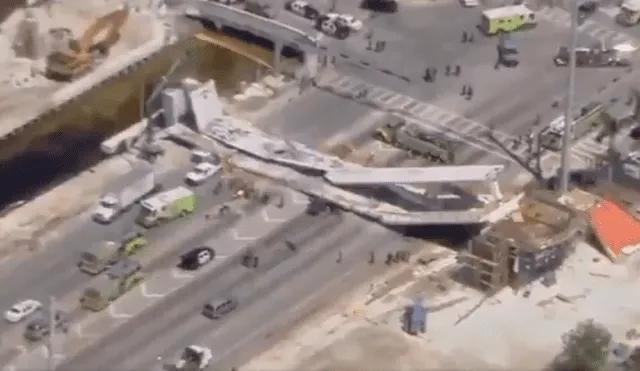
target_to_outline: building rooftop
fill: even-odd
[[[607,255],[613,260],[616,260],[624,255],[628,255],[634,252],[640,245],[640,221],[635,217],[623,206],[610,198],[605,198],[591,208],[588,212],[590,224],[593,231]]]
[[[537,192],[526,196],[520,201],[518,210],[509,217],[498,222],[487,231],[487,238],[506,239],[512,240],[518,248],[535,251],[554,246],[572,236],[577,228],[581,228],[584,224],[581,216],[570,208],[559,203],[549,194],[545,192]]]

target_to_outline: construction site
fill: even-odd
[[[140,2],[139,7],[132,3],[131,8],[123,8],[120,1],[97,1],[52,3],[42,7],[15,10],[3,24],[4,69],[12,72],[5,74],[0,100],[4,119],[0,163],[0,174],[13,174],[18,181],[2,190],[1,205],[28,198],[33,193],[52,186],[103,158],[99,150],[100,142],[140,120],[140,100],[151,91],[150,87],[188,52],[190,56],[180,68],[199,78],[215,78],[223,95],[230,96],[237,93],[242,84],[248,85],[261,76],[261,70],[269,66],[271,52],[258,46],[244,43],[228,36],[209,32],[197,22],[174,23],[169,15],[163,14],[162,6]],[[25,169],[40,168],[38,179],[30,179]]]
[[[598,179],[578,176],[572,188],[561,198],[547,186],[555,180],[535,179],[523,186],[500,181],[510,166],[498,161],[472,164],[461,159],[465,141],[399,113],[385,112],[361,140],[318,148],[271,133],[233,111],[254,106],[250,92],[282,105],[303,91],[286,94],[255,92],[272,80],[285,81],[286,77],[266,76],[274,58],[270,50],[209,29],[199,21],[170,18],[159,4],[122,7],[107,1],[102,6],[58,4],[15,12],[3,27],[7,48],[16,52],[5,63],[12,72],[3,84],[7,96],[0,105],[11,121],[28,123],[6,135],[0,154],[0,176],[17,179],[1,189],[0,206],[33,196],[95,165],[159,157],[171,164],[175,151],[185,158],[197,153],[215,157],[221,173],[241,175],[246,181],[233,196],[252,198],[251,182],[261,178],[302,194],[309,203],[307,212],[349,213],[394,232],[416,249],[389,253],[377,279],[340,298],[323,298],[306,320],[291,324],[292,333],[266,335],[258,356],[240,368],[248,370],[293,370],[303,367],[318,371],[341,369],[432,369],[509,369],[528,365],[533,369],[544,369],[562,345],[562,334],[572,328],[576,317],[601,319],[617,339],[623,339],[638,317],[637,280],[640,275],[640,264],[633,254],[640,245],[640,228],[637,183],[612,181],[629,174],[613,129],[626,128],[637,120],[638,106],[595,103],[584,106],[573,124],[574,140],[591,134],[611,141],[609,153],[588,169],[576,169],[576,174],[598,174]],[[156,22],[161,36],[153,50],[75,95],[69,89],[96,76],[115,59],[154,40],[153,27],[136,27]],[[538,135],[538,154],[561,151],[565,122],[556,119]],[[14,116],[34,96],[63,97],[42,103],[43,111],[34,118]],[[76,193],[95,198],[96,189],[62,187],[47,202],[60,204],[59,195]],[[285,75],[291,75],[301,62],[294,58],[283,61]],[[410,312],[416,308],[423,310],[418,331]],[[73,216],[95,201],[78,201]],[[82,176],[104,182],[92,169]],[[26,239],[41,241],[32,230]],[[359,148],[371,140],[376,146]]]

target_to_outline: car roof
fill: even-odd
[[[134,260],[128,259],[123,259],[111,266],[107,273],[108,277],[116,279],[128,276],[132,274],[137,270],[140,269],[140,263]]]
[[[30,304],[39,304],[41,303],[36,300],[31,299],[28,299],[15,303],[12,308],[20,308]]]

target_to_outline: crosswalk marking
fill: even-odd
[[[578,27],[579,32],[605,42],[609,41],[618,44],[625,43],[630,44],[636,47],[640,47],[640,41],[628,35],[596,22],[591,19],[588,19]],[[546,7],[537,12],[539,18],[546,20],[559,27],[568,28],[571,24],[571,16],[567,11],[561,8],[554,8]],[[614,18],[617,13],[617,9],[608,9],[602,13],[613,16]]]
[[[513,150],[512,143],[517,140],[517,136],[498,130],[493,130],[481,123],[471,120],[460,115],[442,108],[387,89],[383,87],[369,84],[352,76],[339,75],[335,78],[328,79],[328,83],[320,83],[319,85],[333,90],[338,94],[346,96],[353,96],[360,89],[365,89],[369,92],[366,97],[367,101],[379,107],[384,111],[395,111],[412,119],[406,121],[413,122],[431,130],[443,132],[454,138],[497,155],[500,158],[509,158],[495,142],[508,149],[516,156],[522,158],[527,156],[528,146],[524,144]],[[579,164],[580,166],[591,165],[599,158],[607,153],[608,145],[607,138],[598,144],[595,133],[576,141],[572,148],[572,162]],[[546,151],[541,160],[546,167],[552,169],[559,164],[559,153]]]
[[[619,8],[618,7],[614,7],[608,6],[610,7],[604,7],[600,6],[598,10],[599,12],[604,14],[611,18],[615,19],[619,12]]]

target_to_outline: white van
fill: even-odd
[[[478,6],[479,4],[478,0],[461,0],[461,2],[462,6],[466,8],[470,8]]]

